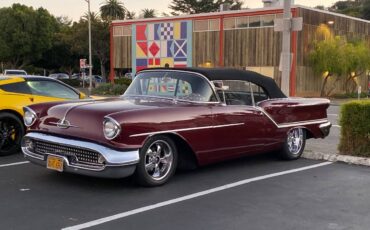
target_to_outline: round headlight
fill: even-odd
[[[105,120],[103,124],[103,130],[105,138],[111,140],[118,136],[121,130],[120,126],[118,123],[118,122],[111,118],[105,118]]]
[[[37,118],[36,113],[31,110],[27,108],[26,110],[25,108],[24,118],[24,122],[27,127],[32,126],[36,120]]]

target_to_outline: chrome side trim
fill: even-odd
[[[297,97],[295,98],[289,97],[285,98],[276,98],[263,100],[257,103],[257,106],[262,103],[268,101],[289,101],[294,102],[299,100],[300,101],[310,101],[311,103],[302,104],[296,105],[286,105],[289,107],[297,107],[308,106],[312,106],[324,104],[330,104],[330,100],[329,99],[317,98],[303,98]],[[275,105],[270,105],[273,106]]]
[[[121,151],[109,148],[102,145],[90,142],[70,139],[39,133],[31,132],[24,136],[24,138],[36,139],[42,141],[51,142],[57,144],[61,143],[66,146],[74,147],[78,147],[86,149],[100,153],[104,157],[106,161],[106,166],[122,166],[131,165],[135,164],[139,162],[139,150]],[[24,150],[25,147],[22,141],[22,151],[26,154]],[[31,157],[35,157],[35,154],[32,154]],[[71,167],[75,167],[72,164]],[[39,158],[40,160],[40,155]]]
[[[263,108],[256,106],[255,108],[262,112],[264,114],[274,123],[277,128],[284,128],[298,126],[308,125],[315,124],[324,123],[329,121],[327,119],[323,119],[309,120],[296,122],[282,123],[278,124]]]
[[[205,129],[219,128],[228,127],[245,125],[245,123],[236,123],[234,124],[230,124],[214,126],[207,126],[188,128],[178,129],[159,131],[154,132],[142,133],[138,134],[130,135],[130,137],[135,137],[153,135],[167,133],[174,133],[187,131],[191,131]]]

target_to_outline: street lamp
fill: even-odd
[[[89,72],[89,81],[88,96],[92,95],[91,94],[92,88],[92,55],[91,34],[91,17],[90,4],[90,0],[85,0],[88,4],[88,21],[89,39],[89,66],[88,64]]]

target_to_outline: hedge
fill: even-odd
[[[126,91],[127,87],[126,85],[116,84],[107,83],[103,83],[101,84],[92,90],[92,94],[97,95],[103,95],[114,96],[121,95]]]
[[[79,87],[81,83],[78,79],[62,79],[61,81],[73,87]]]
[[[119,78],[121,79],[116,79],[114,80],[115,84],[126,85],[127,85],[127,86],[131,84],[132,80],[127,78]]]
[[[354,101],[346,103],[341,106],[341,114],[339,122],[341,126],[341,136],[339,146],[339,152],[343,154],[359,156],[370,157],[370,100],[365,100],[361,101]]]

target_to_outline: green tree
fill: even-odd
[[[370,0],[365,0],[363,4],[362,11],[361,10],[362,17],[363,19],[370,20]]]
[[[124,4],[118,0],[106,0],[101,6],[100,8],[100,12],[102,19],[106,21],[110,21],[120,19],[124,20],[127,10],[124,6]]]
[[[362,12],[361,14],[363,2],[368,0],[346,0],[344,1],[338,1],[332,5],[329,9],[329,10],[334,12],[351,16],[356,17],[362,17]]]
[[[142,17],[145,18],[155,18],[156,16],[156,10],[154,9],[148,9],[146,8],[141,11],[142,13]]]
[[[7,64],[12,68],[22,68],[33,63],[41,58],[43,53],[52,46],[53,35],[57,27],[57,20],[46,10],[42,8],[36,9],[18,4],[13,4],[11,7],[1,8],[0,11],[0,60]]]
[[[126,19],[130,19],[128,20],[132,19],[135,19],[136,15],[137,14],[133,11],[127,11],[126,15]]]
[[[310,63],[313,69],[314,73],[322,75],[324,78],[321,89],[320,96],[329,96],[336,86],[336,84],[340,79],[340,78],[346,71],[347,67],[347,63],[344,51],[342,48],[345,44],[345,40],[339,37],[335,37],[320,41],[315,41],[313,45],[314,49],[310,52],[309,57]],[[327,85],[329,78],[335,78],[335,81],[328,90]]]
[[[345,85],[347,93],[353,92],[357,87],[357,79],[364,75],[370,68],[370,49],[364,41],[358,40],[347,41],[347,39],[337,36],[339,37],[328,37],[324,40],[320,41],[314,41],[313,50],[310,52],[309,57],[311,65],[315,73],[323,76],[324,78],[321,90],[321,96],[330,96],[333,91],[336,87],[337,82],[342,78],[346,79]],[[334,83],[328,87],[327,85],[329,78],[335,78]]]
[[[345,92],[350,93],[355,91],[358,85],[357,79],[364,75],[370,68],[370,49],[363,40],[356,40],[347,42],[343,49],[343,51],[345,54],[347,62],[346,69],[346,73],[347,77],[345,86],[347,91]]]
[[[243,1],[239,0],[215,0],[217,1],[211,0],[172,0],[171,5],[170,3],[169,8],[173,11],[170,13],[174,15],[183,14],[195,14],[199,13],[216,12],[219,10],[221,4],[229,4],[231,10],[236,10],[241,9],[242,5],[243,5]]]
[[[109,60],[109,42],[110,38],[109,31],[109,22],[103,20],[98,17],[91,17],[92,47],[92,51],[93,59],[97,60],[99,64],[100,68],[100,72],[103,78],[107,77],[106,76],[106,66]],[[85,17],[81,17],[80,21],[73,23],[71,29],[66,37],[66,42],[71,45],[71,52],[75,54],[81,58],[88,56],[88,22]]]

